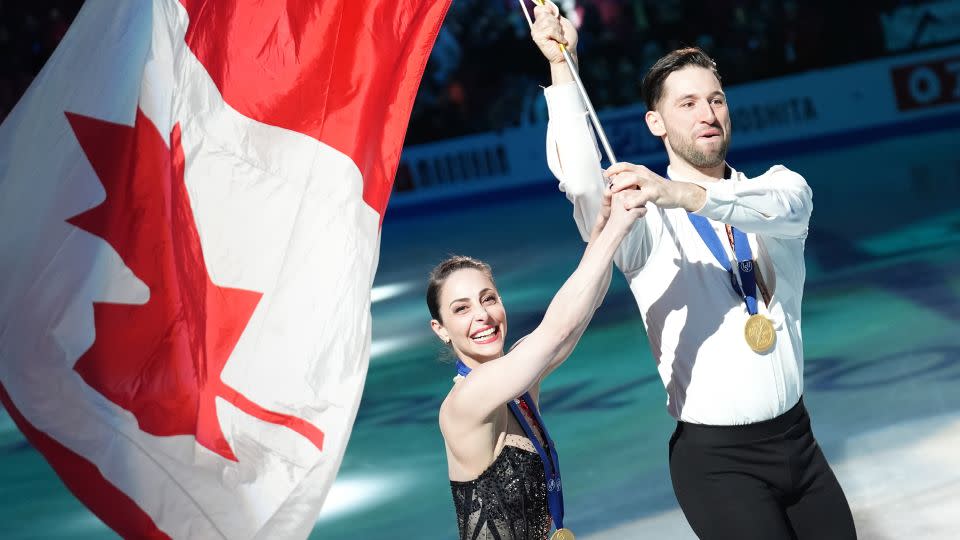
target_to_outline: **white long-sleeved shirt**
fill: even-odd
[[[734,170],[728,179],[718,182],[695,182],[706,189],[706,204],[697,213],[709,219],[735,269],[736,259],[725,232],[725,223],[746,232],[759,272],[772,295],[769,306],[758,292],[758,312],[771,319],[777,334],[773,350],[759,354],[750,349],[743,334],[748,315],[744,300],[733,290],[728,273],[719,263],[691,223],[685,209],[662,209],[649,203],[647,216],[637,222],[613,259],[626,278],[638,304],[658,370],[667,391],[667,408],[672,417],[686,422],[715,425],[740,425],[775,418],[797,403],[803,392],[803,357],[801,327],[801,306],[805,274],[803,253],[812,206],[812,192],[803,177],[779,165],[752,179]],[[595,140],[584,106],[573,83],[551,86],[545,90],[550,119],[547,134],[547,162],[574,208],[574,218],[585,241],[600,209],[604,181]],[[684,181],[668,168],[671,180]]]

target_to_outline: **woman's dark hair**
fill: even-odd
[[[671,73],[689,66],[697,66],[711,70],[720,82],[721,77],[717,69],[716,62],[698,47],[689,47],[672,51],[658,60],[647,72],[643,80],[641,87],[642,96],[648,110],[654,110],[662,97],[664,82]]]
[[[454,255],[449,257],[437,265],[429,274],[426,296],[426,302],[432,318],[442,322],[439,312],[439,294],[443,284],[449,275],[461,269],[474,269],[483,272],[493,282],[493,277],[491,267],[486,263],[470,257]]]

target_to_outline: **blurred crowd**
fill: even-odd
[[[597,110],[640,102],[640,82],[647,68],[663,54],[681,46],[698,45],[715,58],[726,85],[878,57],[886,53],[882,19],[907,5],[926,2],[889,0],[555,0],[579,26],[581,75]],[[463,134],[496,130],[545,119],[545,113],[540,85],[549,85],[549,70],[529,36],[529,28],[517,0],[454,0],[430,60],[414,111],[406,142],[414,144]]]
[[[941,0],[626,0],[555,0],[579,26],[581,75],[598,110],[639,102],[639,84],[646,69],[665,52],[684,45],[699,45],[716,59],[726,85],[878,57],[888,52],[885,47],[883,18],[907,6],[945,2]],[[545,113],[540,85],[549,85],[549,70],[529,36],[528,24],[516,0],[455,0],[439,35],[418,95],[406,142],[412,144],[543,121]],[[5,118],[59,42],[83,2],[79,0],[0,0],[0,119]],[[532,11],[533,1],[525,0]]]
[[[9,113],[66,33],[74,17],[83,3],[83,0],[0,0],[0,122]]]

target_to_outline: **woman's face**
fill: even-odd
[[[430,325],[440,339],[451,344],[458,357],[471,359],[477,362],[484,362],[501,356],[507,327],[505,310],[493,282],[484,272],[470,268],[459,270],[449,275],[443,283],[439,296],[439,313],[442,321],[432,320]]]

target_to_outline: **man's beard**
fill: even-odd
[[[667,140],[674,153],[695,167],[700,168],[709,168],[718,166],[724,164],[730,141],[723,136],[727,133],[722,130],[721,141],[721,145],[716,153],[706,154],[696,147],[695,142],[667,129]]]

